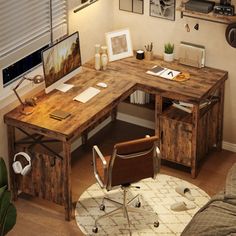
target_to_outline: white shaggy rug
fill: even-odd
[[[130,199],[138,193],[141,193],[141,209],[144,209],[148,211],[155,211],[158,215],[159,227],[155,228],[153,224],[155,220],[153,214],[147,215],[145,214],[129,213],[131,224],[132,235],[146,236],[159,235],[163,236],[180,235],[183,230],[196,212],[209,200],[209,196],[202,190],[196,186],[183,180],[163,174],[159,174],[155,180],[150,178],[141,181],[136,184],[141,189],[131,188],[128,195],[128,200]],[[121,214],[102,219],[98,223],[98,233],[94,234],[92,230],[94,226],[94,220],[105,213],[99,209],[100,205],[104,196],[108,197],[117,201],[122,202],[122,193],[120,189],[112,190],[108,192],[106,190],[102,190],[98,184],[93,184],[81,195],[77,203],[75,211],[75,216],[77,224],[82,232],[86,235],[129,235],[127,220]],[[187,204],[195,204],[197,208],[190,210],[177,212],[170,209],[170,206],[174,203],[183,201]],[[194,202],[190,201],[176,192],[174,187],[181,185],[188,187],[195,198]],[[106,201],[105,202],[106,207],[105,212],[111,211],[117,207],[110,202]]]

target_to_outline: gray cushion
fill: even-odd
[[[225,192],[225,198],[228,199],[236,199],[236,162],[231,168],[227,175],[226,181]]]

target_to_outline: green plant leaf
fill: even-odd
[[[11,203],[11,192],[7,190],[8,188],[8,182],[7,177],[8,179],[7,169],[4,160],[0,156],[0,236],[4,236],[6,234],[12,229],[16,222],[16,210],[15,206]]]
[[[11,195],[10,191],[4,191],[0,199],[0,224],[2,225],[4,221],[5,215],[9,205],[10,205],[10,201]]]
[[[0,187],[0,199],[2,195],[5,190],[7,190],[7,185],[6,185],[2,187]]]
[[[172,54],[174,50],[174,44],[168,43],[164,45],[164,52],[168,54]]]
[[[0,187],[7,185],[8,185],[8,178],[7,169],[3,158],[1,156],[0,158]]]
[[[17,216],[16,210],[15,206],[11,203],[10,203],[7,209],[4,222],[3,223],[2,232],[0,230],[1,234],[3,232],[3,235],[7,234],[13,227],[15,225]]]

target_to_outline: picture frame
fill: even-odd
[[[175,19],[175,10],[176,0],[149,0],[150,5],[149,10],[150,16],[155,17],[157,17],[165,19],[174,21]]]
[[[135,13],[140,14],[144,14],[144,0],[119,0],[119,10]]]
[[[133,56],[133,51],[131,39],[130,32],[128,28],[119,30],[109,32],[105,34],[106,38],[106,42],[107,44],[109,61],[113,61],[128,57]]]
[[[98,1],[99,0],[77,0],[78,4],[77,2],[78,7],[75,9],[74,8],[74,13],[76,13],[81,10]]]

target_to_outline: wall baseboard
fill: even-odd
[[[236,152],[236,144],[231,143],[224,141],[222,143],[222,148],[229,151]]]
[[[92,130],[88,133],[88,139],[90,138],[98,132],[108,124],[111,122],[111,117],[109,117],[106,119]],[[79,138],[72,143],[71,148],[71,152],[75,151],[78,147],[82,145],[82,142],[81,137]]]
[[[152,121],[149,121],[144,119],[121,113],[118,112],[117,117],[117,119],[123,121],[137,125],[142,126],[146,128],[154,129],[155,125],[156,124]],[[89,132],[88,137],[89,138],[96,134],[98,132],[108,124],[111,122],[111,118],[109,117],[91,131]],[[229,151],[236,152],[236,144],[231,143],[223,141],[222,145],[224,149]],[[79,138],[73,143],[71,148],[72,150],[73,151],[77,149],[82,143],[81,138]]]
[[[152,121],[147,120],[140,118],[129,115],[123,113],[119,113],[118,111],[117,118],[117,119],[123,121],[134,124],[140,126],[142,126],[146,128],[154,129],[155,125],[156,124]]]

